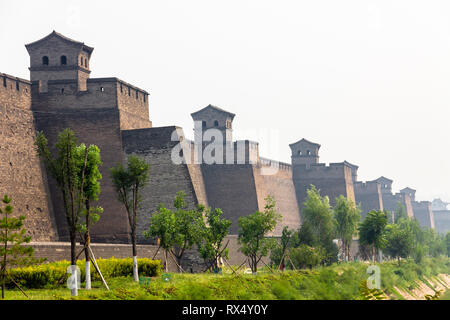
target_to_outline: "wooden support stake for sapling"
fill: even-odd
[[[170,251],[169,253],[170,257],[172,258],[175,263],[179,268],[181,272],[185,272],[183,268],[177,263],[176,259],[172,253]]]
[[[6,273],[8,277],[21,292],[29,299],[29,297],[22,289],[15,281],[10,274],[6,271]]]
[[[269,268],[269,270],[273,273],[275,273],[271,267],[270,267],[261,259],[260,261],[268,268]]]
[[[159,251],[161,247],[160,244],[157,250],[152,259],[153,260],[154,260]]]
[[[96,270],[99,274],[101,278],[102,281],[106,287],[108,291],[110,290],[100,270],[98,266],[94,255],[90,246],[88,246],[89,251],[92,257],[92,261],[94,266]]]

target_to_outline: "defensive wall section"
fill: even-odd
[[[52,210],[46,176],[39,158],[34,144],[36,128],[31,107],[31,83],[26,80],[0,73],[0,170],[1,174],[0,185],[0,195],[8,194],[11,198],[15,216],[26,215],[25,227],[32,238],[41,241],[49,241],[58,239],[55,224],[51,214]]]
[[[50,146],[54,146],[58,138],[59,133],[66,128],[72,129],[81,143],[97,145],[101,149],[102,164],[100,170],[103,177],[101,181],[102,193],[98,203],[105,210],[102,214],[102,223],[97,224],[92,227],[92,241],[109,242],[128,242],[128,222],[123,205],[119,202],[110,177],[110,169],[123,160],[121,134],[120,128],[122,123],[127,123],[128,113],[123,118],[117,102],[118,82],[107,79],[89,79],[86,91],[78,92],[76,81],[70,80],[48,80],[48,92],[39,92],[39,83],[32,83],[32,109],[35,116],[36,126],[39,131],[43,131],[47,138]],[[62,204],[62,198],[54,179],[50,178],[49,183],[54,211],[60,239],[68,240],[67,224]],[[151,126],[150,121],[147,126]]]
[[[359,204],[361,209],[361,215],[363,220],[366,217],[367,213],[373,210],[384,210],[380,186],[379,183],[369,181],[364,183],[359,181],[354,183],[355,193],[355,198],[356,204]]]
[[[293,166],[293,178],[297,200],[300,205],[300,211],[307,196],[307,190],[313,185],[320,190],[321,195],[325,195],[329,197],[330,203],[333,207],[336,203],[335,199],[341,195],[355,202],[355,197],[353,184],[351,167],[343,163],[330,163],[328,166],[322,163],[316,164],[312,164],[308,167],[305,165],[298,164]]]
[[[450,231],[450,210],[433,210],[433,213],[435,228],[436,231],[442,234],[445,234]]]
[[[298,230],[301,224],[299,207],[296,196],[294,184],[292,178],[292,168],[290,164],[280,162],[264,158],[259,158],[260,160],[259,164],[254,167],[253,173],[255,178],[255,182],[258,200],[259,211],[264,210],[265,202],[265,198],[270,195],[273,196],[276,201],[276,210],[282,214],[282,219],[277,225],[275,229],[270,235],[277,236],[281,236],[282,230],[285,226],[292,230]]]
[[[186,163],[175,164],[172,160],[172,153],[174,149],[179,143],[179,138],[184,136],[182,129],[175,126],[163,127],[122,131],[123,149],[125,156],[137,155],[143,158],[150,166],[150,178],[147,185],[142,191],[142,202],[137,229],[137,238],[140,243],[150,243],[154,240],[144,238],[144,232],[148,230],[151,215],[156,212],[160,204],[164,204],[167,208],[174,209],[173,202],[177,192],[182,191],[186,194],[185,200],[189,209],[195,209],[198,203],[205,204],[200,199],[206,198],[203,194],[199,197],[197,194],[202,192],[201,189],[202,178],[195,175],[200,174],[200,170],[190,169]]]
[[[423,201],[419,202],[415,201],[412,204],[414,212],[414,216],[422,227],[433,228],[434,230],[435,226],[433,212],[431,206],[431,202],[427,201]]]
[[[319,145],[304,139],[290,145],[292,156],[291,164],[260,157],[258,142],[247,140],[232,141],[232,124],[235,114],[211,105],[193,113],[195,141],[201,146],[197,151],[194,143],[186,139],[182,128],[175,126],[153,128],[149,115],[149,93],[117,78],[90,78],[90,59],[93,48],[54,32],[42,39],[26,45],[30,58],[30,81],[0,73],[0,169],[3,174],[0,184],[0,195],[7,192],[13,199],[16,214],[26,214],[25,226],[33,239],[37,255],[55,260],[67,258],[68,229],[60,191],[38,157],[34,143],[37,131],[43,131],[52,148],[56,143],[60,132],[68,127],[74,131],[79,143],[94,144],[100,148],[103,165],[99,168],[102,174],[100,200],[95,204],[105,208],[100,222],[92,227],[91,232],[94,252],[99,257],[126,257],[130,256],[128,219],[124,206],[118,201],[109,170],[118,163],[125,163],[129,155],[140,155],[150,164],[150,177],[148,185],[142,190],[142,205],[138,221],[137,237],[141,256],[153,257],[157,249],[153,239],[145,239],[144,232],[149,228],[149,219],[161,203],[171,209],[177,192],[184,191],[188,208],[193,209],[199,204],[223,210],[224,217],[233,221],[226,242],[230,249],[230,264],[240,265],[246,258],[238,251],[238,218],[264,209],[266,196],[274,196],[277,211],[282,214],[282,219],[270,236],[279,237],[284,226],[297,230],[301,224],[301,210],[310,186],[315,185],[323,196],[328,196],[333,207],[336,198],[342,195],[361,205],[364,217],[371,210],[395,211],[399,202],[404,205],[409,217],[416,217],[421,225],[440,230],[448,229],[448,211],[436,213],[435,224],[430,202],[414,202],[414,190],[406,188],[396,195],[392,193],[392,180],[383,177],[363,183],[357,181],[357,166],[347,162],[324,164],[319,162]],[[202,141],[208,129],[221,134],[224,151],[222,162],[195,161],[198,152],[210,152],[213,141]],[[202,268],[198,254],[194,251],[188,251],[183,262],[183,269],[198,271]]]

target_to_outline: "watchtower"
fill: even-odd
[[[392,194],[392,186],[393,180],[391,180],[383,176],[381,176],[381,177],[375,180],[372,181],[377,182],[381,185],[380,186],[381,192],[384,194]]]
[[[89,63],[93,48],[86,45],[82,42],[73,40],[54,31],[42,39],[25,45],[30,57],[30,78],[31,82],[39,81],[39,92],[43,93],[47,92],[47,87],[48,81],[55,80],[77,80],[77,84],[78,91],[87,91],[87,80],[90,74]]]
[[[409,196],[411,200],[411,201],[415,201],[415,196],[416,190],[415,190],[411,188],[407,187],[401,190],[400,191],[401,194],[405,194],[409,195]]]
[[[203,151],[208,152],[209,148],[212,156],[213,154],[216,162],[225,163],[228,157],[233,163],[234,159],[234,155],[232,153],[234,149],[232,137],[232,124],[235,114],[232,113],[212,105],[208,105],[208,106],[198,111],[191,114],[194,121],[194,139],[197,150],[196,151],[197,159],[203,162]],[[222,151],[222,156],[214,152],[218,151]],[[205,163],[209,163],[207,159]]]
[[[312,164],[319,164],[319,154],[320,144],[314,143],[309,141],[305,139],[301,139],[301,140],[289,145],[292,153],[291,157],[293,166],[298,165],[304,165],[308,168]]]

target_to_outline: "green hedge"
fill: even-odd
[[[69,274],[65,272],[70,265],[70,261],[61,261],[27,267],[11,269],[9,273],[17,283],[26,288],[53,288],[59,285],[65,285]],[[126,276],[132,276],[132,258],[119,259],[113,258],[108,259],[97,259],[97,263],[106,281],[110,278]],[[148,277],[153,277],[161,275],[162,271],[162,265],[160,260],[153,260],[141,257],[138,261],[139,276]],[[81,272],[81,281],[85,282],[85,260],[80,260],[76,262]],[[91,262],[91,277],[92,281],[101,280],[100,276]],[[11,288],[15,285],[7,278],[7,286]]]

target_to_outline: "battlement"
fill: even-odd
[[[4,73],[0,73],[0,106],[11,108],[17,108],[25,110],[30,110],[31,106],[31,83],[27,80],[17,77],[12,76]]]
[[[120,113],[120,126],[121,130],[147,128],[152,126],[149,116],[148,99],[149,93],[128,83],[117,78],[110,78],[98,78],[88,79],[85,91],[78,91],[78,81],[75,79],[51,80],[46,81],[45,87],[43,87],[42,81],[33,81],[31,86],[33,110],[40,112],[49,112],[60,111],[64,112],[77,111],[81,109],[119,109]]]
[[[352,184],[354,184],[355,192],[360,193],[377,193],[381,192],[380,188],[380,184],[376,182],[372,181],[360,182],[362,181],[357,181]]]
[[[312,164],[308,165],[304,164],[297,164],[293,166],[293,169],[295,176],[307,177],[332,179],[335,178],[341,178],[348,175],[349,178],[352,179],[352,168],[344,162],[339,163],[329,163],[328,165],[324,163]]]
[[[288,163],[280,162],[279,161],[261,157],[258,159],[260,160],[259,164],[264,167],[271,167],[276,168],[277,166],[279,170],[287,171],[291,172],[292,170],[292,165]]]
[[[412,201],[413,206],[418,208],[426,208],[431,210],[431,202],[429,201]]]
[[[129,149],[139,152],[140,150],[145,151],[153,148],[162,149],[167,149],[173,147],[179,143],[178,139],[182,136],[177,133],[178,141],[173,135],[175,131],[178,133],[181,132],[181,128],[176,126],[165,126],[167,127],[145,128],[141,129],[125,130],[122,131],[122,138],[123,144],[125,151]]]

